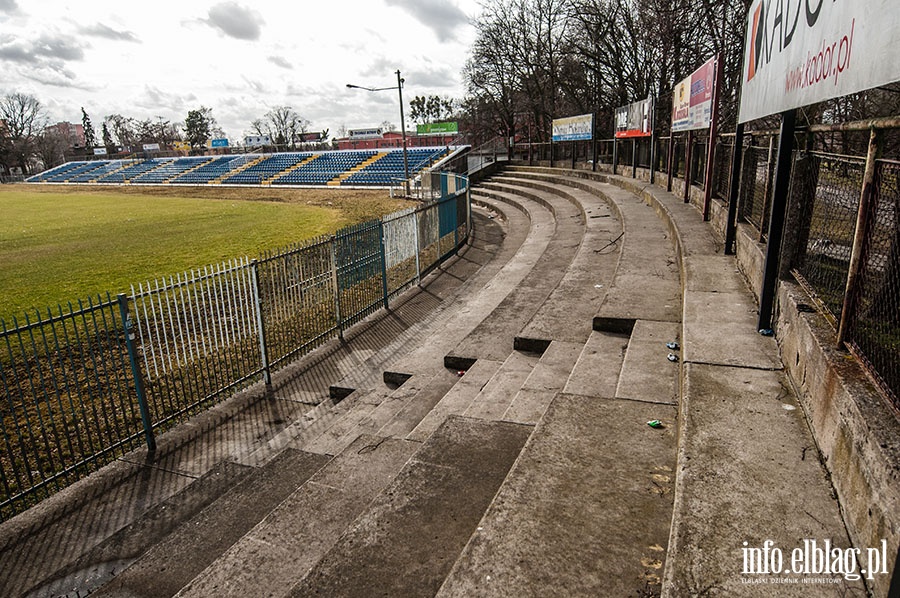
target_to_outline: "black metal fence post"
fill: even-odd
[[[142,374],[140,370],[137,353],[134,341],[136,336],[133,330],[133,321],[129,312],[127,296],[123,293],[117,295],[120,313],[125,331],[125,339],[134,381],[145,439],[148,449],[151,453],[156,451],[156,443],[146,397]]]
[[[267,348],[265,325],[263,314],[258,272],[258,261],[255,259],[251,261],[251,280],[256,319],[258,329],[261,359],[261,364],[264,378],[264,382],[267,386],[271,384],[271,374]]]
[[[790,183],[794,133],[796,118],[796,110],[789,110],[782,113],[776,166],[771,205],[762,288],[760,292],[760,299],[758,319],[758,330],[767,330],[771,328],[771,321],[774,304],[781,251],[785,214]]]
[[[735,248],[737,221],[737,206],[738,202],[741,165],[743,150],[744,124],[740,123],[736,127],[729,181],[728,208],[724,251],[727,256],[735,253]]]

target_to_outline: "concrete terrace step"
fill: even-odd
[[[438,370],[432,375],[421,374],[415,375],[398,388],[376,403],[351,411],[334,427],[303,445],[304,450],[328,454],[335,454],[341,451],[360,435],[365,433],[388,437],[402,437],[420,421],[424,416],[458,380],[457,375],[439,366]],[[392,428],[396,433],[389,433]]]
[[[620,373],[629,341],[629,335],[598,331],[593,331],[584,346],[563,390],[564,393],[588,396],[601,396],[610,397],[615,396]]]
[[[424,441],[433,434],[442,423],[451,415],[462,415],[473,403],[478,395],[493,378],[503,364],[497,361],[487,360],[479,360],[467,371],[460,371],[459,374],[463,374],[458,383],[448,392],[406,437],[411,440]]]
[[[695,208],[655,186],[623,177],[536,168],[541,173],[568,180],[575,186],[612,184],[643,199],[660,215],[676,241],[684,285],[682,334],[683,344],[683,394],[679,409],[679,439],[674,511],[661,595],[675,597],[716,593],[731,596],[771,596],[772,588],[743,583],[741,554],[743,545],[759,549],[767,539],[786,553],[805,539],[830,540],[833,546],[851,546],[827,472],[816,456],[816,446],[794,392],[783,372],[775,339],[758,335],[755,329],[755,300],[735,266],[734,258],[721,254],[721,244]],[[815,586],[816,596],[865,595],[862,582],[840,579],[839,583]],[[779,585],[778,596],[808,596],[810,588],[803,584]]]
[[[572,186],[607,198],[622,220],[625,234],[622,240],[619,261],[612,284],[598,313],[599,325],[604,326],[603,322],[640,319],[678,322],[681,318],[681,291],[675,251],[670,232],[651,207],[633,193],[603,182],[566,177],[566,171],[559,172],[548,169],[516,169],[513,176]]]
[[[218,597],[285,596],[334,545],[342,534],[367,507],[375,496],[386,488],[420,447],[419,443],[363,435],[333,459],[303,485],[289,496],[251,530],[182,589],[177,596]]]
[[[619,259],[618,239],[622,232],[621,223],[606,201],[598,195],[564,185],[505,175],[494,179],[516,189],[525,188],[527,193],[540,192],[551,193],[575,204],[582,212],[586,223],[583,238],[575,256],[559,283],[517,337],[517,345],[526,348],[536,347],[535,341],[559,340],[585,343],[592,329],[592,319],[611,285]]]
[[[556,393],[562,390],[583,349],[583,344],[558,341],[552,341],[503,415],[503,420],[536,425],[540,420]]]
[[[585,229],[583,216],[579,209],[569,201],[547,193],[543,205],[549,205],[553,212],[546,213],[550,220],[548,225],[553,231],[545,249],[519,283],[463,342],[453,350],[445,361],[448,367],[456,367],[453,359],[472,360],[479,358],[497,360],[504,360],[513,346],[514,337],[530,320],[558,284],[569,267],[580,245]],[[514,189],[498,190],[504,186],[496,183],[489,183],[490,191],[481,191],[501,197],[508,197],[523,204],[542,205],[537,202],[516,194]]]
[[[671,519],[673,470],[675,463],[674,428],[656,430],[646,425],[647,420],[658,416],[658,407],[638,402],[560,394],[555,398],[436,596],[444,597],[497,596],[555,596],[578,597],[615,596],[652,596],[659,585]]]
[[[184,523],[99,590],[90,595],[99,597],[108,596],[152,597],[173,595],[239,539],[283,500],[292,493],[328,461],[324,457],[296,451],[285,451],[270,463],[247,476],[197,515]]]
[[[334,597],[385,596],[433,596],[438,589],[493,498],[533,428],[506,422],[494,422],[451,416],[428,440],[384,492],[378,496],[352,527],[290,593],[292,597],[323,595]]]
[[[463,415],[470,417],[492,420],[501,420],[518,392],[522,387],[540,359],[539,355],[527,352],[513,351],[506,359],[490,380],[480,391],[472,403],[468,406]]]
[[[129,566],[154,545],[163,539],[181,524],[195,516],[230,488],[251,473],[252,468],[225,461],[174,495],[149,509],[133,522],[114,533],[85,553],[79,558],[53,575],[39,587],[28,589],[26,579],[17,579],[17,572],[29,572],[26,567],[4,570],[3,596],[65,596],[72,590],[86,593],[98,588]],[[52,556],[52,551],[44,551],[42,557]],[[14,559],[4,559],[6,565],[14,563]]]

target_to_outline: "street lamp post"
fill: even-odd
[[[400,108],[400,114],[402,141],[403,158],[404,164],[405,188],[406,196],[410,195],[409,181],[410,177],[407,149],[407,140],[404,115],[402,88],[404,81],[402,77],[399,68],[396,72],[397,78],[397,86],[373,88],[351,84],[346,85],[347,88],[356,89],[361,89],[372,92],[398,89]]]

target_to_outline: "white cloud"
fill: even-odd
[[[343,0],[338,3],[302,3],[302,20],[286,17],[301,10],[288,9],[282,0],[156,0],[152,11],[137,3],[103,1],[73,3],[69,0],[0,0],[0,86],[3,92],[31,93],[43,103],[56,121],[80,122],[82,105],[97,119],[112,112],[140,120],[162,118],[182,123],[188,111],[206,105],[229,136],[237,138],[273,106],[289,105],[310,122],[313,130],[366,127],[388,120],[399,122],[397,91],[369,92],[346,89],[346,83],[378,87],[395,86],[398,68],[406,80],[403,92],[406,102],[416,95],[462,96],[461,73],[475,31],[460,14],[475,14],[478,0],[424,1],[418,5],[400,0]]]
[[[459,28],[467,23],[469,18],[458,6],[449,0],[385,0],[387,5],[401,8],[421,23],[434,31],[440,42],[446,42],[455,39]]]
[[[284,69],[293,70],[293,66],[288,60],[281,56],[270,56],[266,59],[273,64]]]
[[[117,31],[106,25],[101,23],[96,23],[92,25],[81,27],[80,32],[87,35],[116,41],[139,42],[138,37],[133,33],[129,31]]]
[[[224,2],[209,8],[208,18],[205,22],[228,36],[241,40],[254,41],[260,38],[264,21],[259,13],[251,9],[239,5],[235,2]]]

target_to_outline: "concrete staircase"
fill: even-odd
[[[797,538],[826,537],[843,546],[849,545],[820,463],[792,458],[811,443],[781,372],[774,343],[746,328],[753,301],[695,210],[659,190],[649,199],[616,177],[554,169],[513,168],[474,189],[476,237],[464,253],[440,268],[396,303],[275,376],[271,388],[253,388],[161,439],[159,456],[136,454],[0,527],[0,594],[7,596],[726,596],[771,595],[741,581],[741,542],[775,537],[786,546]],[[863,586],[846,581],[841,586],[816,586],[817,595],[852,595]]]

